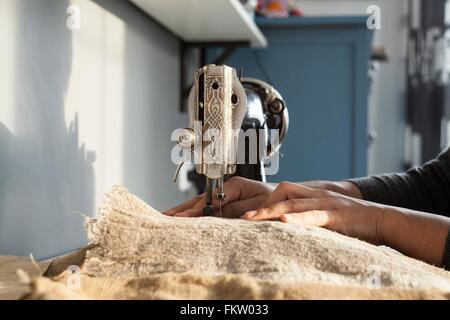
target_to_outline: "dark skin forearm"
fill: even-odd
[[[441,265],[450,226],[450,219],[442,216],[405,209],[401,208],[384,206],[381,225],[381,231],[382,243],[399,251],[406,255],[420,259],[435,265]]]
[[[347,196],[358,199],[362,199],[362,195],[360,190],[354,183],[347,181],[341,181],[337,182],[331,181],[310,181],[301,183],[299,183],[305,186],[312,188],[323,189],[338,193]]]
[[[336,181],[315,180],[317,181],[296,182],[300,185],[306,186],[311,188],[328,190],[334,192],[347,196],[359,199],[362,199],[362,195],[360,190],[354,183],[347,181],[342,181],[334,182]],[[269,183],[274,189],[280,184],[276,183]]]

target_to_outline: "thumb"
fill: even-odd
[[[305,225],[321,227],[325,227],[330,225],[334,215],[332,211],[328,210],[313,210],[307,211],[301,213],[297,213],[283,214],[280,218],[281,222]]]
[[[222,212],[215,210],[213,216],[219,216],[227,218],[238,218],[247,211],[256,209],[263,200],[264,202],[264,195],[258,196],[242,200],[235,201],[227,204],[222,207]]]

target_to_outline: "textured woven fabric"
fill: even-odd
[[[73,293],[73,298],[117,298],[248,299],[266,298],[270,299],[371,298],[405,299],[416,298],[448,298],[450,291],[450,273],[422,262],[404,256],[386,247],[379,247],[320,228],[303,227],[275,222],[254,222],[237,219],[222,219],[213,217],[181,218],[164,216],[121,187],[115,187],[106,197],[97,219],[89,219],[85,222],[91,246],[79,262],[81,273],[81,289],[67,287],[68,272],[48,270],[48,278],[39,278],[32,282],[33,292],[29,298],[43,298],[68,297]],[[58,269],[58,263],[53,263],[50,269]]]

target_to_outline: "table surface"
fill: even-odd
[[[18,274],[17,270],[21,270],[31,279],[42,275],[50,264],[50,261],[38,262],[33,262],[30,257],[4,256],[0,256],[0,300],[13,300],[20,299],[25,294],[29,292],[29,288],[28,284],[23,282]]]

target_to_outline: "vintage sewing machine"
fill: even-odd
[[[203,211],[204,215],[210,215],[213,211],[213,194],[220,202],[225,198],[224,181],[233,175],[237,175],[256,180],[265,181],[264,161],[272,156],[279,149],[288,129],[288,114],[286,105],[280,94],[272,87],[264,82],[255,79],[238,77],[235,69],[224,65],[207,65],[197,70],[192,88],[189,95],[188,104],[190,127],[181,130],[177,138],[177,142],[181,147],[192,151],[195,167],[195,171],[190,176],[200,192],[205,192],[206,196],[205,206]],[[180,164],[174,179],[175,179],[182,164]],[[276,129],[276,139],[272,136]],[[248,136],[249,129],[253,130]]]

